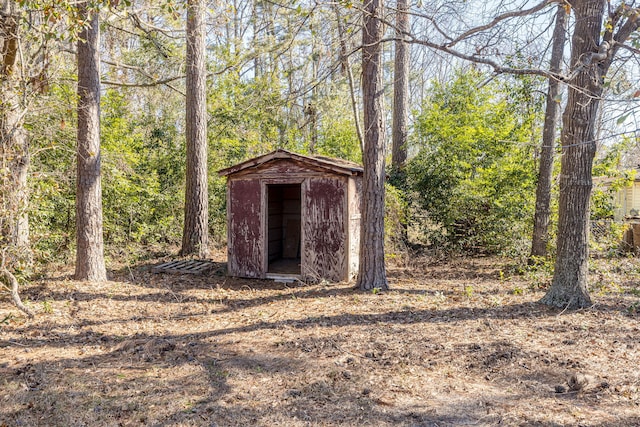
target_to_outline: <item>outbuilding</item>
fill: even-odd
[[[626,219],[636,219],[640,218],[640,177],[637,176],[629,186],[620,189],[615,193],[614,200],[615,207],[614,214],[614,221],[622,221]],[[610,182],[605,181],[605,185],[610,185]]]
[[[251,278],[300,278],[307,281],[327,280],[332,281],[347,281],[357,273],[360,235],[360,209],[363,168],[359,165],[349,161],[318,156],[306,156],[283,150],[277,150],[219,171],[219,176],[227,176],[228,275]]]

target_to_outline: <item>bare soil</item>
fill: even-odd
[[[111,280],[97,285],[70,280],[70,269],[25,286],[21,294],[38,316],[30,322],[2,296],[0,311],[0,381],[0,426],[273,426],[362,425],[385,426],[640,426],[640,261],[636,259],[594,260],[591,265],[593,308],[566,312],[537,304],[550,278],[546,272],[517,272],[511,261],[497,258],[457,259],[442,264],[419,258],[388,268],[392,291],[381,293],[359,292],[350,283],[292,284],[230,278],[223,275],[223,254],[215,257],[221,268],[201,276],[156,274],[150,268],[164,259],[111,272]]]

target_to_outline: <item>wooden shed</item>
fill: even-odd
[[[348,280],[357,273],[358,265],[360,230],[360,198],[363,168],[359,165],[348,161],[317,156],[306,156],[283,150],[278,150],[219,171],[219,175],[227,177],[228,272],[232,276],[252,278],[298,278],[311,281],[323,279],[334,281]]]

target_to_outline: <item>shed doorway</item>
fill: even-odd
[[[301,261],[301,184],[273,184],[267,186],[267,199],[268,213],[267,217],[268,241],[268,274],[289,275],[300,275],[301,271],[300,265]]]

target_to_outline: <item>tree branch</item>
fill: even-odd
[[[143,27],[143,25],[139,17],[135,14],[129,15],[135,27],[139,29],[146,35],[148,39],[156,48],[159,53],[167,59],[169,58],[169,54],[167,53],[165,48],[157,39],[157,38],[152,35],[150,31]]]
[[[422,45],[433,49],[447,53],[453,56],[464,60],[489,66],[498,74],[531,75],[538,75],[546,78],[550,78],[562,81],[567,81],[567,77],[557,73],[553,73],[549,71],[535,68],[521,68],[506,67],[501,65],[497,62],[483,57],[479,57],[475,55],[469,55],[458,51],[451,48],[446,45],[442,45],[425,40],[417,39],[413,35],[405,33],[405,37],[398,38],[396,37],[382,39],[382,42],[394,41],[401,40],[409,43]]]
[[[184,96],[187,96],[184,92],[168,83],[181,79],[186,77],[184,76],[175,76],[166,79],[156,80],[150,82],[144,83],[129,83],[119,82],[108,80],[101,80],[101,83],[106,85],[122,87],[152,87],[162,85],[164,85]]]
[[[624,47],[634,52],[638,50],[622,45],[640,26],[640,9],[636,8],[623,10],[629,16],[615,34],[611,33],[607,38],[607,32],[597,52],[591,52],[583,56],[579,64],[567,75],[537,68],[515,68],[502,65],[494,60],[472,54],[467,54],[454,49],[454,45],[465,39],[495,26],[506,19],[516,17],[521,17],[541,10],[554,3],[564,3],[566,0],[545,0],[535,6],[525,10],[506,12],[494,18],[492,22],[468,30],[454,39],[447,37],[450,41],[440,44],[424,39],[420,39],[411,33],[405,32],[396,37],[386,38],[380,41],[385,42],[401,40],[410,43],[422,45],[448,54],[463,60],[488,66],[497,74],[529,75],[536,75],[566,83],[570,83],[584,68],[596,62],[601,62],[605,72],[609,68],[618,48]],[[615,20],[615,24],[619,23],[623,14],[619,7],[612,15],[611,19]],[[427,19],[433,22],[433,18],[424,15],[416,14]],[[385,21],[386,25],[394,26],[391,22]]]
[[[629,15],[627,19],[615,34],[613,38],[608,56],[604,64],[605,74],[608,69],[616,54],[620,47],[624,46],[624,44],[634,32],[640,28],[640,8],[635,8],[629,11]]]
[[[632,53],[638,55],[640,55],[640,49],[636,48],[633,47],[626,44],[620,43],[616,43],[619,49],[623,49],[627,50]]]
[[[34,312],[24,305],[21,300],[18,292],[18,288],[19,284],[15,276],[3,265],[0,268],[0,277],[4,279],[5,287],[10,291],[12,299],[17,308],[24,312],[30,318],[34,317]]]
[[[558,2],[558,0],[545,0],[537,5],[529,9],[514,11],[510,11],[497,16],[490,23],[470,29],[454,39],[445,45],[448,49],[461,41],[475,34],[493,28],[499,23],[509,18],[525,16],[539,11],[552,4]]]

